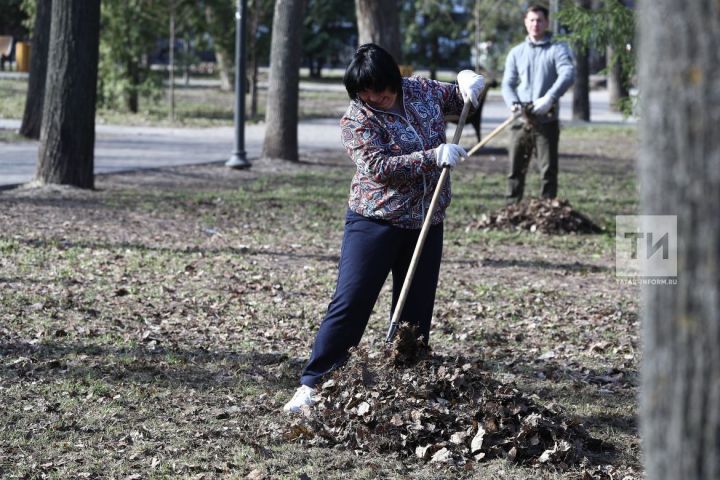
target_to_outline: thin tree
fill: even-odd
[[[616,111],[622,111],[622,103],[629,95],[628,87],[624,78],[628,76],[623,70],[623,64],[618,61],[611,61],[611,64],[608,66],[607,81],[610,109]],[[607,58],[612,59],[617,56],[616,50],[612,46],[608,46],[607,51]]]
[[[48,66],[36,179],[42,184],[52,183],[73,185],[83,188],[94,188],[94,162],[95,116],[99,42],[100,0],[55,0],[52,4],[52,12]]]
[[[302,29],[306,0],[277,0],[275,6],[271,45],[271,54],[266,117],[266,130],[263,147],[263,156],[293,161],[298,161],[298,138],[297,134],[298,114],[299,72],[302,53]]]
[[[572,111],[573,119],[577,120],[590,121],[590,101],[589,97],[590,87],[589,77],[590,73],[589,60],[589,47],[581,45],[573,45],[575,61],[575,81],[573,87],[573,98]],[[592,0],[576,0],[577,7],[588,10],[592,8]]]
[[[629,96],[629,72],[625,71],[628,67],[627,63],[618,59],[620,49],[626,49],[627,45],[616,45],[609,44],[607,51],[607,57],[610,61],[608,68],[607,82],[610,106],[612,110],[619,111],[623,110],[623,103]],[[618,3],[627,8],[631,8],[631,1],[627,0],[616,0]]]
[[[47,68],[48,53],[50,33],[52,0],[36,2],[36,16],[34,22],[32,41],[32,54],[30,60],[30,69],[24,114],[19,133],[28,138],[39,139],[40,135]]]
[[[231,13],[234,6],[231,2],[220,2],[214,0],[205,2],[204,11],[208,32],[212,39],[212,46],[215,56],[220,82],[220,89],[224,91],[231,91],[233,87],[231,75],[232,65],[232,52],[230,51],[234,40],[234,28],[232,28],[233,20]],[[232,38],[228,38],[228,32],[233,32]]]
[[[256,49],[250,49],[248,57],[248,75],[250,95],[250,118],[255,118],[258,113],[258,78],[259,70],[258,53]],[[251,9],[247,40],[252,45],[257,35],[260,22],[261,9],[257,1],[251,1],[250,5]]]
[[[586,49],[601,51],[607,50],[608,66],[608,86],[613,107],[631,114],[632,105],[627,98],[627,93],[623,94],[621,88],[626,91],[634,76],[635,64],[634,54],[628,47],[633,42],[635,27],[634,9],[630,5],[629,0],[605,0],[592,2],[589,9],[583,0],[576,0],[572,2],[565,2],[558,15],[561,24],[569,27],[570,32],[560,37],[567,39],[577,52]],[[582,82],[579,75],[574,88],[578,89],[578,81]],[[579,69],[585,66],[578,64]]]
[[[176,21],[176,5],[175,0],[170,0],[169,3],[170,14],[169,27],[169,62],[168,60],[169,84],[168,96],[169,106],[169,120],[174,122],[175,118],[175,77],[174,79],[175,65]]]
[[[356,13],[358,26],[359,44],[374,43],[385,49],[399,62],[401,58],[401,43],[399,13],[400,9],[397,0],[355,0]]]
[[[717,133],[720,116],[720,3],[715,0],[697,0],[679,5],[675,0],[641,0],[638,11],[639,33],[638,62],[641,108],[640,125],[641,147],[639,160],[641,185],[641,213],[677,215],[677,256],[678,284],[670,286],[646,285],[642,292],[643,356],[640,407],[646,478],[656,480],[716,480],[720,477],[720,215],[720,137]]]

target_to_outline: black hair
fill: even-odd
[[[387,51],[375,44],[369,43],[360,46],[355,53],[345,72],[343,81],[349,96],[352,100],[356,100],[360,92],[368,90],[376,92],[382,91],[388,88],[395,93],[402,92],[402,79],[399,68],[394,58]]]
[[[528,7],[526,11],[525,16],[527,16],[527,14],[531,12],[536,12],[534,13],[540,12],[544,14],[545,19],[549,19],[549,10],[545,7],[541,5],[535,4],[533,4]]]

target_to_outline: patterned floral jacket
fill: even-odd
[[[360,100],[353,100],[341,120],[342,140],[348,153],[356,165],[356,172],[352,180],[349,207],[353,211],[366,217],[388,221],[395,226],[411,229],[420,229],[442,170],[437,166],[434,148],[446,142],[446,128],[445,115],[459,115],[463,106],[463,100],[456,85],[415,77],[402,79],[403,99],[406,117],[372,108]],[[449,180],[442,191],[432,219],[433,226],[442,222],[451,197],[451,190]]]

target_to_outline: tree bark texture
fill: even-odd
[[[19,133],[28,138],[39,139],[40,136],[47,70],[47,66],[51,19],[51,10],[52,0],[37,1],[36,17],[34,22],[30,63],[30,69],[24,114]]]
[[[54,0],[52,4],[52,15],[44,107],[36,179],[42,184],[50,183],[74,185],[83,188],[94,188],[94,150],[100,15],[100,0]]]
[[[399,8],[397,0],[355,0],[356,12],[360,45],[367,43],[375,43],[389,52],[397,62],[401,64],[401,46]]]
[[[589,51],[586,49],[575,51],[575,69],[576,73],[573,88],[573,95],[572,114],[574,120],[590,121],[591,110],[590,109],[590,89],[589,66]]]
[[[293,161],[298,161],[298,139],[297,135],[298,113],[299,73],[302,54],[302,31],[304,14],[307,0],[276,0],[274,14],[271,44],[271,54],[266,117],[266,130],[263,147],[263,156]]]
[[[129,111],[133,113],[137,113],[139,109],[139,97],[138,88],[140,84],[140,69],[136,58],[129,58],[126,66],[128,78],[130,81],[130,89],[126,95],[126,105]]]
[[[628,97],[629,93],[626,86],[623,82],[622,77],[622,64],[618,61],[613,61],[613,50],[611,47],[607,47],[608,72],[607,81],[609,100],[611,110],[618,111],[620,110],[619,103],[621,99]]]
[[[572,105],[573,119],[577,120],[590,121],[590,101],[589,97],[590,89],[590,84],[589,77],[590,73],[589,56],[589,49],[575,48],[573,53],[575,58],[575,81],[573,87],[573,103]],[[592,0],[576,0],[577,6],[588,10],[592,8]]]
[[[640,404],[646,478],[656,480],[708,480],[720,478],[720,214],[720,137],[717,132],[720,124],[720,16],[720,1],[700,0],[683,3],[681,9],[674,0],[641,0],[638,11],[639,79],[641,98],[639,171],[641,180],[641,211],[645,214],[677,215],[678,245],[678,284],[673,286],[644,286],[642,292],[643,353]]]

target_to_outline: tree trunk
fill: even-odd
[[[639,83],[642,87],[640,127],[641,136],[640,167],[642,214],[677,215],[678,284],[673,286],[647,285],[642,290],[643,351],[640,413],[647,479],[713,480],[720,478],[720,218],[720,138],[716,133],[720,120],[720,64],[717,47],[720,43],[720,4],[715,0],[699,0],[678,5],[674,0],[641,0],[637,14],[639,37]]]
[[[259,1],[252,5],[252,12],[250,18],[248,37],[250,46],[255,47],[249,49],[249,57],[248,68],[250,72],[248,76],[249,80],[250,96],[250,118],[255,119],[258,114],[258,56],[255,41],[259,27],[260,11]]]
[[[176,22],[176,5],[175,0],[170,0],[170,13],[169,36],[169,62],[168,66],[169,76],[169,89],[168,93],[169,109],[169,120],[174,123],[175,119],[175,60]]]
[[[303,18],[307,0],[276,0],[271,41],[271,54],[266,117],[266,130],[263,147],[263,156],[294,161],[298,161],[298,139],[297,135],[298,111],[299,74],[302,52],[302,32],[303,22],[297,20]]]
[[[430,78],[436,81],[437,77],[437,72],[439,61],[439,40],[438,36],[434,35],[430,40],[430,50],[431,48],[430,57]]]
[[[95,109],[96,105],[100,15],[100,0],[53,0],[47,77],[36,179],[41,183],[68,184],[83,188],[94,188],[94,176]]]
[[[233,91],[233,85],[231,71],[232,62],[229,61],[230,55],[222,49],[217,46],[215,48],[215,53],[216,61],[219,73],[220,83],[220,89],[223,91]]]
[[[575,55],[575,67],[576,71],[575,80],[573,88],[573,95],[572,114],[574,120],[590,121],[590,90],[589,67],[589,53],[587,48],[583,50],[576,50]]]
[[[250,105],[250,116],[253,120],[257,117],[258,113],[258,70],[257,58],[255,58],[251,66],[251,73],[249,85],[251,98]]]
[[[183,69],[183,85],[188,86],[190,82],[190,47],[189,36],[185,35],[183,38],[183,59],[182,63]]]
[[[139,109],[139,93],[138,93],[140,82],[140,71],[138,63],[136,59],[130,58],[127,65],[127,72],[130,83],[130,87],[126,97],[126,105],[129,111],[133,113],[137,113]]]
[[[30,60],[30,69],[27,94],[23,118],[19,133],[28,138],[39,139],[40,136],[47,69],[48,52],[51,20],[51,0],[37,2],[32,42],[32,54]]]
[[[590,121],[590,101],[589,97],[590,89],[589,73],[590,75],[589,54],[589,49],[575,48],[574,50],[576,75],[573,90],[573,103],[572,105],[573,119],[577,120]],[[576,0],[576,3],[579,8],[588,9],[592,9],[592,0]]]
[[[356,12],[360,45],[367,43],[375,43],[389,52],[397,62],[401,64],[401,46],[399,12],[399,7],[396,0],[355,0]]]
[[[607,49],[608,73],[607,80],[610,108],[615,111],[620,111],[620,100],[629,96],[629,94],[626,86],[623,81],[623,77],[622,66],[619,61],[613,61],[613,49],[609,46]]]
[[[220,89],[223,91],[230,91],[234,88],[231,79],[231,65],[228,61],[231,57],[229,53],[224,50],[217,42],[217,39],[214,39],[214,50],[220,81]],[[205,7],[205,13],[206,21],[210,24],[216,21],[217,16],[214,11],[212,5],[208,3]]]

